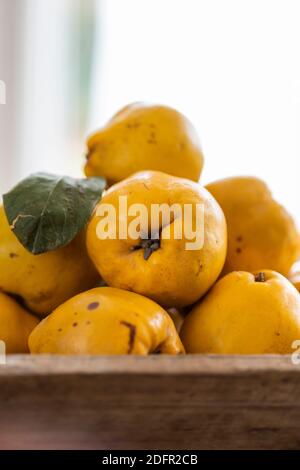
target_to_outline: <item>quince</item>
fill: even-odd
[[[145,355],[153,353],[172,354],[179,354],[184,353],[184,349],[171,319],[165,310],[151,300],[134,293],[108,287],[99,287],[77,295],[63,304],[41,322],[32,332],[29,339],[29,346],[31,353],[74,354],[128,354]]]
[[[252,272],[233,272],[227,275],[217,282],[202,302],[198,303],[187,316],[181,330],[181,339],[188,353],[235,354],[291,354],[293,342],[300,339],[300,295],[293,285],[284,277],[278,273],[267,270]]]
[[[85,231],[81,232],[72,242],[65,246],[39,255],[33,255],[25,249],[11,230],[2,205],[0,207],[0,290],[22,297],[25,304],[30,310],[42,316],[46,315],[63,302],[78,293],[95,286],[99,276],[87,254],[85,243]]]
[[[37,318],[24,309],[16,300],[2,292],[0,292],[0,341],[4,341],[5,345],[6,353],[28,353],[28,337],[31,332],[39,322]]]
[[[105,177],[109,185],[116,183],[139,171],[146,170],[155,170],[198,181],[203,167],[203,156],[195,129],[185,116],[171,108],[159,105],[147,105],[143,103],[135,103],[125,107],[114,116],[104,127],[93,134],[87,141],[87,161],[85,167],[86,176],[101,176]]]
[[[223,274],[233,271],[251,271],[266,268],[279,272],[286,277],[290,271],[291,267],[298,258],[300,245],[299,233],[293,219],[282,205],[274,200],[270,191],[266,184],[259,179],[252,177],[235,177],[217,181],[206,186],[207,190],[213,195],[223,209],[227,221],[228,231],[228,251]]]
[[[99,272],[109,286],[125,289],[147,296],[166,308],[174,307],[179,308],[193,303],[203,296],[219,277],[225,261],[227,244],[227,232],[225,219],[221,208],[209,192],[196,183],[189,180],[175,177],[159,172],[149,171],[138,173],[110,188],[99,203],[88,225],[87,232],[87,246],[88,252]],[[136,218],[129,214],[140,206],[146,211],[140,233],[134,234],[130,233],[131,224],[137,224]],[[104,226],[106,208],[113,208],[117,217],[111,217],[109,225],[111,236],[107,236]],[[152,216],[153,208],[162,208],[162,217],[155,220]],[[188,225],[193,225],[194,234],[188,235],[186,231]],[[203,218],[199,218],[197,209],[202,208]],[[170,211],[174,204],[178,208],[178,213]],[[126,207],[119,202],[125,198]],[[193,242],[190,235],[195,237]],[[187,207],[191,210],[186,212]],[[122,233],[125,229],[124,238]]]

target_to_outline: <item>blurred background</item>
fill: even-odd
[[[279,200],[287,206],[300,222],[299,197],[300,163],[300,0],[35,0],[0,0],[0,79],[6,84],[6,104],[0,104],[0,194],[6,191],[19,179],[37,170],[80,175],[82,171],[85,137],[99,127],[119,108],[132,101],[149,101],[171,105],[187,115],[198,129],[206,160],[203,183],[225,176],[245,174],[258,175],[266,180]]]

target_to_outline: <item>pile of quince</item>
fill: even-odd
[[[4,197],[0,211],[0,340],[4,340],[8,353],[93,354],[167,354],[200,353],[237,354],[292,353],[295,341],[300,340],[300,273],[295,272],[294,266],[300,256],[300,237],[293,219],[283,207],[274,200],[266,184],[255,177],[233,177],[211,183],[204,188],[199,183],[204,160],[195,129],[183,115],[171,108],[137,103],[120,110],[103,128],[88,139],[85,169],[86,178],[79,184],[42,174],[21,183]],[[150,210],[153,204],[203,207],[202,246],[197,249],[185,249],[189,239],[185,234],[180,238],[175,235],[179,218],[174,217],[166,227],[160,218],[153,234],[152,226],[139,240],[121,236],[119,223],[126,216],[120,209],[112,226],[118,236],[112,238],[99,236],[101,214],[107,205],[116,206],[121,196],[126,196],[127,204],[133,207],[141,204]],[[82,208],[98,183],[105,180],[107,189],[96,195],[85,213]]]

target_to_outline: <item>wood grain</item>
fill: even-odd
[[[10,356],[7,365],[0,366],[0,449],[7,449],[231,449],[300,449],[300,366],[292,365],[290,356],[186,356],[176,357],[164,356],[134,357],[67,357],[29,356]]]

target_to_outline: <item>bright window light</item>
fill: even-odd
[[[246,174],[257,175],[268,181],[276,196],[300,220],[299,199],[300,105],[300,2],[296,0],[285,1],[263,0],[242,1],[236,0],[152,0],[148,2],[139,0],[104,0],[98,3],[99,25],[95,60],[91,115],[88,127],[89,132],[100,126],[114,112],[126,103],[139,100],[164,103],[179,109],[187,115],[198,129],[206,158],[206,165],[202,182],[233,175]]]

